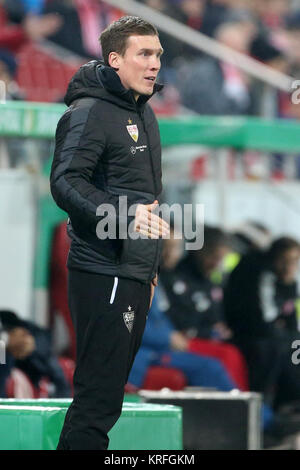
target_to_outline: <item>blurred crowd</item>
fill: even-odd
[[[300,11],[298,3],[287,0],[145,0],[144,3],[152,7],[209,37],[215,39],[221,44],[255,59],[277,71],[296,78],[299,76],[300,58],[298,52],[300,25]],[[165,51],[163,58],[165,82],[173,84],[178,91],[181,103],[188,109],[200,114],[217,115],[261,115],[269,117],[287,117],[294,118],[300,115],[298,108],[292,105],[288,94],[277,90],[267,90],[264,82],[253,78],[235,66],[209,56],[186,44],[173,39],[161,32],[161,38]]]
[[[297,1],[289,0],[140,0],[145,4],[178,21],[237,51],[254,58],[274,69],[297,79],[299,75],[300,63],[299,45],[300,35],[300,8]],[[288,94],[274,89],[267,92],[264,82],[253,78],[246,74],[237,67],[213,58],[161,31],[161,39],[165,52],[162,59],[161,81],[167,84],[159,99],[174,102],[195,113],[219,115],[263,115],[271,117],[299,117],[299,107],[291,103]],[[101,51],[98,39],[100,34],[109,23],[126,13],[99,0],[0,0],[0,78],[8,83],[9,97],[18,98],[16,82],[18,62],[18,55],[24,45],[31,41],[37,42],[46,40],[63,48],[67,54],[76,54],[84,61],[101,57]],[[20,97],[24,96],[24,90],[20,90]]]
[[[164,250],[159,283],[149,315],[142,343],[128,381],[138,389],[142,387],[150,366],[172,367],[183,372],[188,386],[211,387],[225,391],[236,388],[243,391],[251,390],[262,393],[264,401],[264,423],[265,431],[281,437],[286,433],[292,433],[300,430],[300,422],[295,420],[300,404],[300,373],[295,346],[300,344],[300,292],[299,275],[300,245],[295,239],[288,237],[273,239],[270,231],[259,223],[247,222],[238,227],[234,233],[229,234],[216,227],[204,226],[204,245],[202,249],[186,251],[179,232],[173,228],[171,239],[164,241]]]

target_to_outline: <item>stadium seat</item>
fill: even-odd
[[[175,391],[184,389],[186,387],[187,383],[186,379],[184,375],[181,371],[174,368],[169,368],[157,366],[153,366],[149,368],[145,379],[142,388],[146,390],[160,390],[163,388],[168,388]]]
[[[45,377],[41,378],[39,382],[38,387],[34,386],[28,376],[24,372],[17,368],[13,368],[11,374],[6,380],[5,389],[7,398],[49,398],[50,384],[49,380]],[[71,387],[72,395],[73,397],[73,378],[75,367],[75,363],[72,359],[65,357],[58,357],[59,363],[63,371],[65,377]]]
[[[73,396],[73,377],[75,369],[75,363],[72,359],[65,357],[59,357],[59,362],[62,369],[64,373],[64,375],[69,384],[71,388],[72,394]]]
[[[19,86],[24,93],[27,100],[35,102],[51,102],[60,101],[65,94],[69,81],[82,62],[66,63],[61,59],[43,50],[38,45],[31,43],[27,43],[17,55],[18,62],[17,81]]]
[[[7,378],[5,386],[5,390],[7,398],[36,398],[36,394],[35,389],[33,385],[29,379],[26,374],[25,374],[20,370],[16,368],[13,368],[9,377]]]

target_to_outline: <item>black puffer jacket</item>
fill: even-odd
[[[52,195],[58,206],[69,214],[68,232],[72,240],[68,261],[68,268],[134,279],[144,282],[150,282],[157,272],[161,251],[161,240],[140,239],[134,240],[129,237],[122,239],[118,236],[118,226],[126,220],[127,225],[133,221],[133,216],[124,219],[119,210],[119,196],[128,196],[128,206],[139,203],[148,204],[159,198],[162,189],[161,180],[161,149],[158,125],[154,114],[147,102],[149,96],[140,96],[136,103],[132,91],[124,88],[117,73],[110,67],[104,66],[100,61],[92,61],[80,68],[71,81],[64,101],[69,107],[58,123],[56,134],[56,145],[50,180]],[[106,214],[96,215],[96,209],[110,203],[115,209],[117,229],[116,237],[99,240],[96,233],[97,224],[105,219]],[[154,91],[158,91],[162,87],[156,83]]]
[[[189,252],[172,271],[163,270],[160,275],[160,280],[165,290],[169,303],[169,308],[166,312],[177,330],[185,332],[189,337],[208,338],[218,338],[218,334],[215,328],[216,323],[223,321],[223,289],[221,285],[214,284],[202,271],[198,266],[193,253]]]

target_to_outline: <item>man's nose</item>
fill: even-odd
[[[161,66],[160,58],[156,57],[153,57],[151,61],[151,62],[150,66],[151,70],[159,70]]]

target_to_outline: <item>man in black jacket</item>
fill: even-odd
[[[200,250],[190,251],[184,257],[178,264],[174,270],[169,270],[163,269],[161,273],[161,280],[167,292],[170,304],[167,313],[176,328],[190,338],[196,337],[209,339],[214,338],[226,339],[231,334],[223,320],[223,286],[212,281],[212,276],[219,267],[228,251],[228,239],[226,234],[221,230],[215,227],[204,226],[204,246]]]
[[[65,101],[69,107],[59,122],[56,135],[56,146],[51,175],[51,190],[56,203],[69,214],[68,232],[71,238],[71,246],[68,259],[69,279],[69,305],[76,333],[77,351],[77,363],[74,378],[74,399],[67,414],[57,449],[88,449],[102,450],[108,447],[108,432],[120,416],[125,386],[135,355],[139,347],[157,279],[162,237],[168,235],[168,225],[155,212],[162,191],[161,178],[161,147],[157,121],[147,101],[162,86],[156,84],[162,50],[157,31],[152,25],[137,17],[124,17],[109,26],[100,36],[104,62],[93,61],[81,67],[70,82]],[[125,206],[130,206],[128,218]]]
[[[248,363],[251,390],[264,393],[266,401],[273,406],[300,399],[300,368],[292,362],[292,345],[294,341],[300,339],[299,328],[299,290],[298,275],[300,255],[300,244],[295,240],[288,237],[281,237],[273,242],[270,248],[265,251],[253,251],[244,257],[230,275],[225,291],[225,313],[227,322],[234,333],[233,341],[243,352]]]

